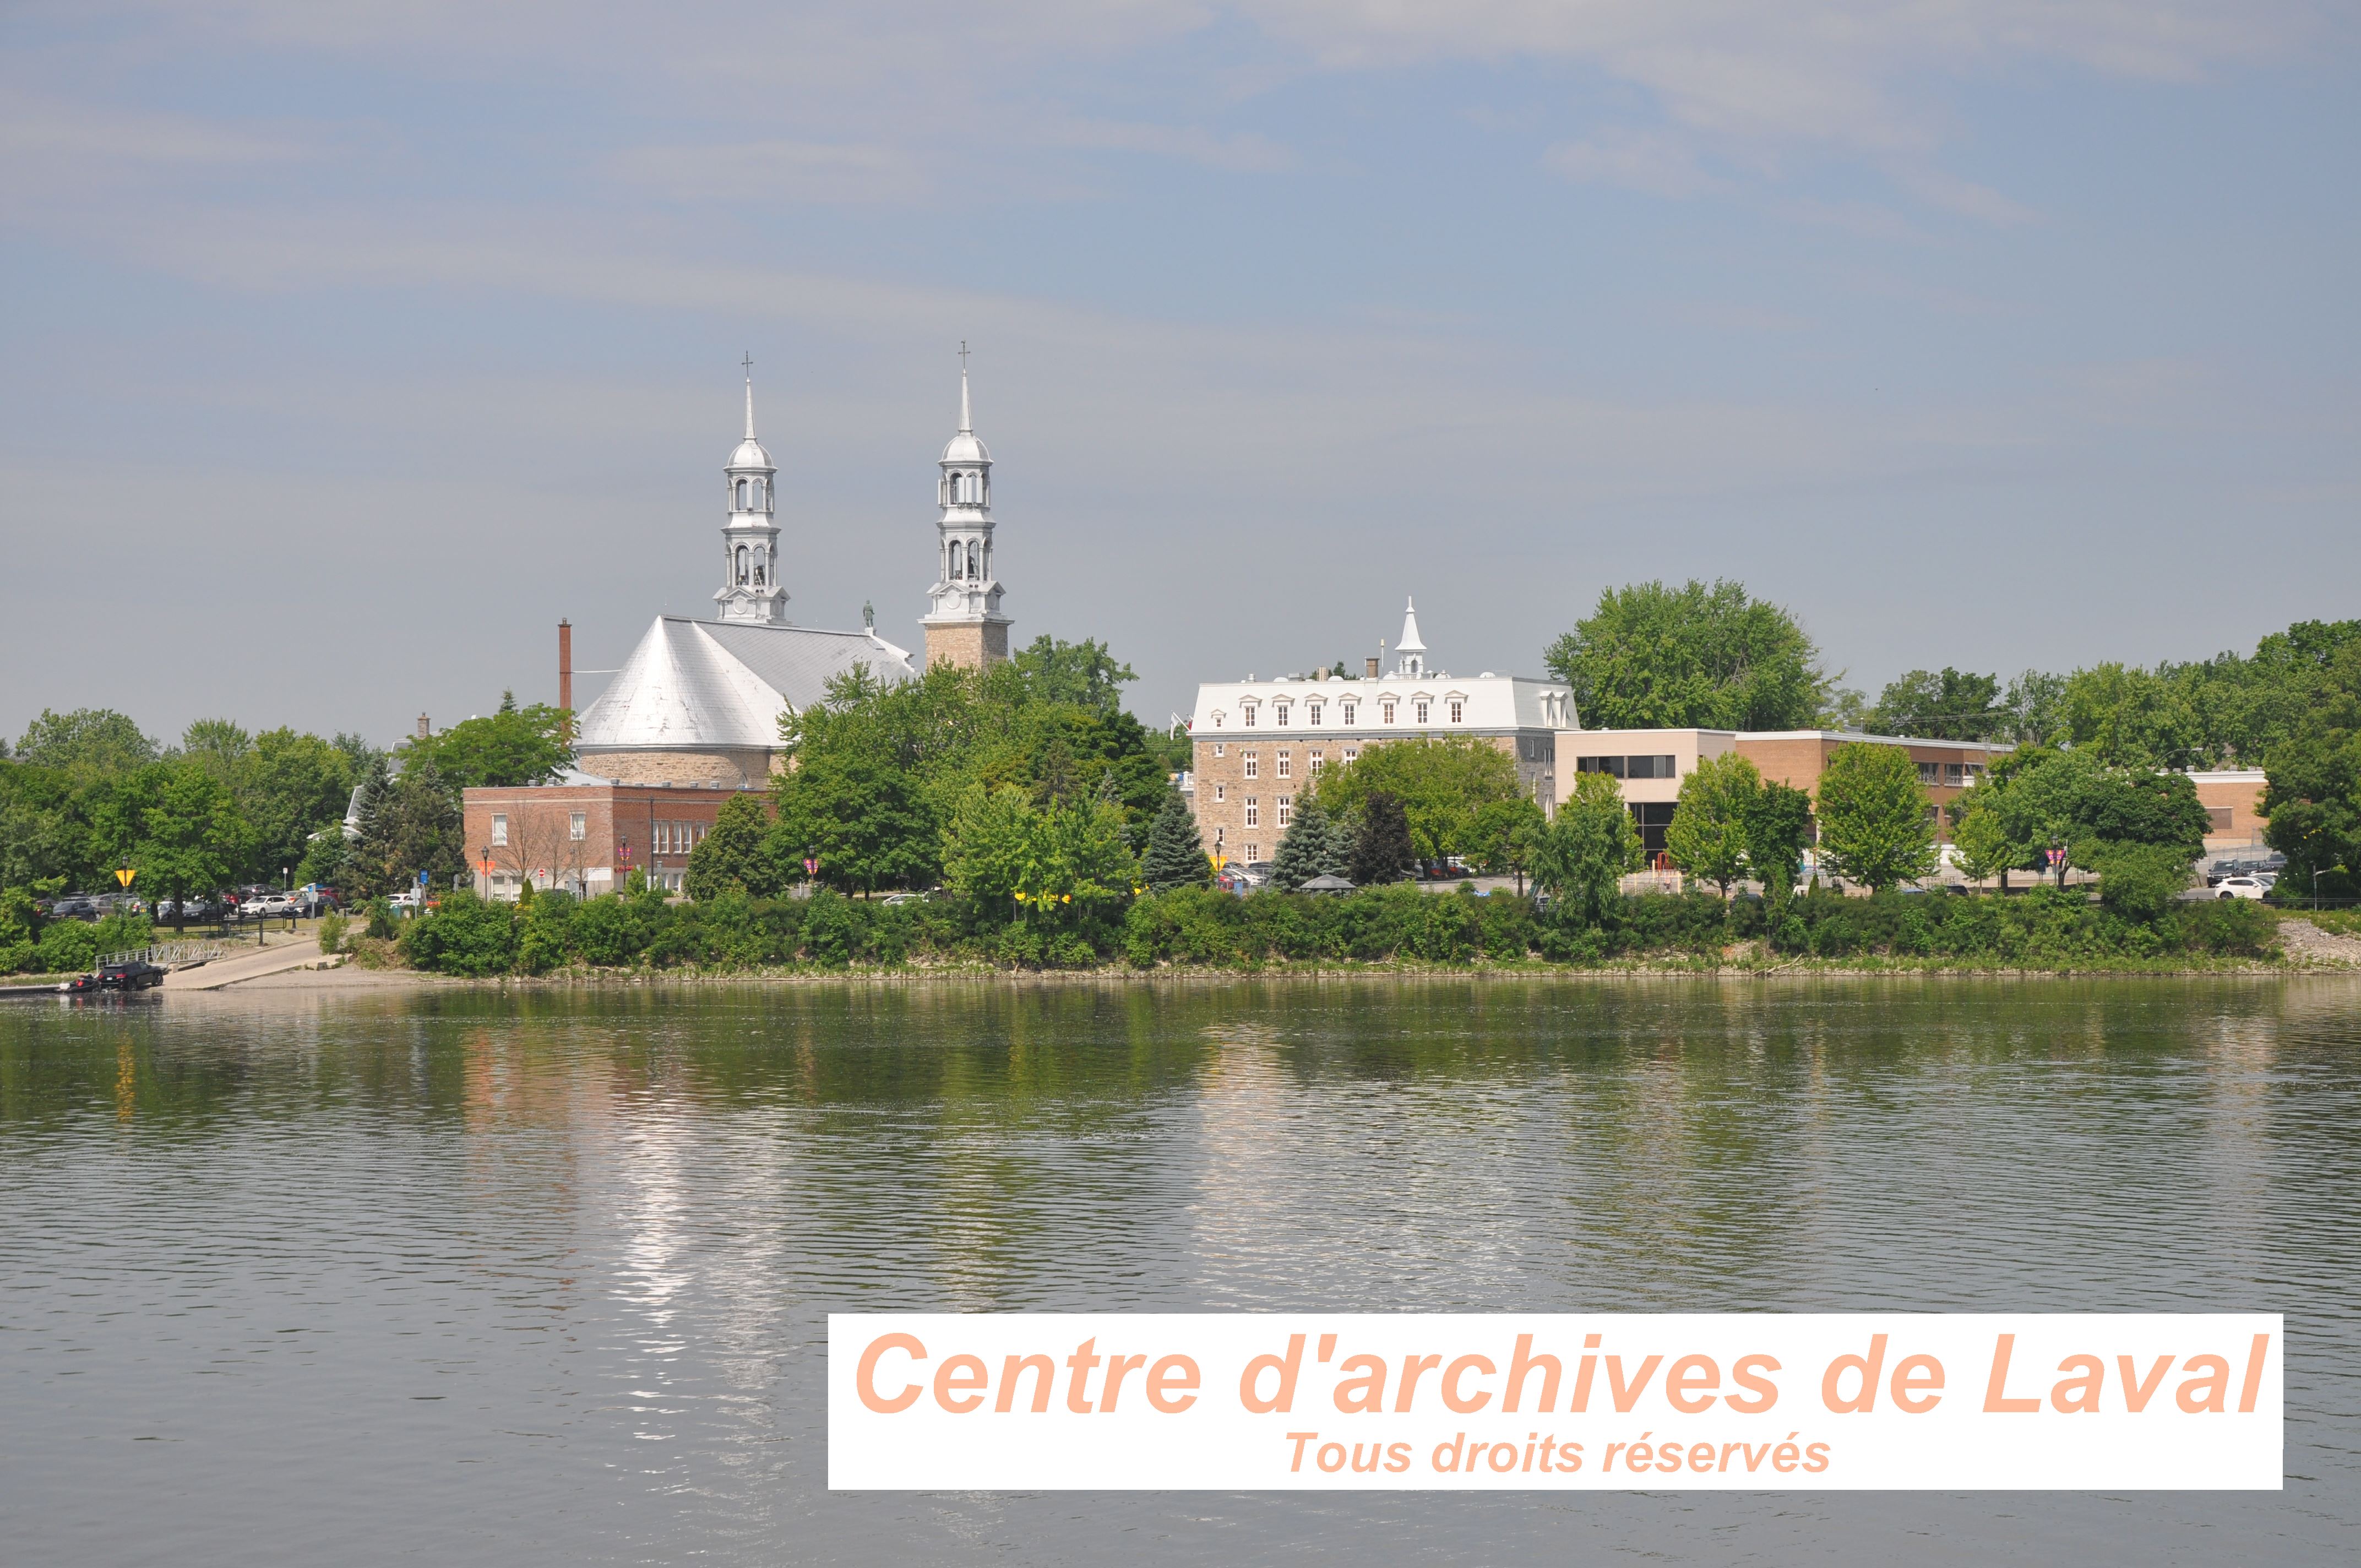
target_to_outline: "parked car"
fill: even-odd
[[[103,962],[91,973],[75,976],[67,985],[66,990],[78,992],[147,989],[161,986],[167,971],[160,967],[142,960],[129,959]]]
[[[82,894],[66,894],[53,901],[49,908],[48,917],[53,920],[74,919],[96,922],[105,912],[97,898]]]
[[[263,894],[247,900],[241,906],[243,918],[288,918],[299,914],[298,905],[291,895],[275,892]]]
[[[889,895],[883,902],[885,905],[890,906],[927,902],[930,895],[923,892],[903,892]]]
[[[2238,898],[2261,899],[2268,890],[2263,883],[2252,875],[2236,875],[2224,878],[2214,888],[2217,898],[2223,899]]]
[[[316,917],[340,908],[332,890],[322,888],[307,888],[299,890],[291,896],[299,914],[307,918]]]
[[[207,920],[214,912],[214,906],[203,898],[192,896],[184,900],[163,900],[157,906],[154,918],[159,923],[183,923]]]

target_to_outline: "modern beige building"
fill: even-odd
[[[1561,802],[1572,789],[1574,774],[1591,771],[1615,776],[1652,857],[1661,855],[1682,781],[1696,770],[1701,759],[1736,752],[1752,762],[1765,779],[1815,794],[1828,756],[1839,745],[1863,743],[1901,747],[1910,755],[1937,813],[1938,838],[1948,839],[1950,826],[1941,810],[1981,776],[1993,756],[2009,748],[1988,743],[1885,737],[1842,731],[1809,730],[1755,732],[1686,729],[1565,730],[1556,735]]]
[[[2209,812],[2209,827],[2204,844],[2211,850],[2262,846],[2267,820],[2259,809],[2268,777],[2262,769],[2195,771],[2189,773],[2201,803]]]

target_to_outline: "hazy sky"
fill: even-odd
[[[423,708],[439,724],[555,693],[554,623],[573,619],[578,665],[612,667],[660,611],[709,614],[741,352],[755,356],[760,431],[779,464],[794,619],[850,627],[873,599],[884,634],[914,648],[933,565],[933,463],[956,422],[958,342],[973,345],[977,426],[995,454],[999,564],[1017,635],[1104,636],[1137,669],[1143,718],[1187,709],[1194,683],[1373,653],[1413,593],[1434,664],[1540,674],[1542,649],[1612,584],[1727,575],[1794,609],[1854,686],[1949,663],[1986,671],[2204,656],[2301,618],[2361,616],[2361,94],[2350,8],[2260,0],[1082,0],[624,5],[545,0],[11,0],[0,19],[0,728],[12,739],[42,706],[113,705],[167,739],[201,715],[396,738]]]

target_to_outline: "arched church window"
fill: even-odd
[[[736,482],[736,492],[735,510],[741,511],[748,510],[749,502],[749,482],[741,478]]]
[[[977,543],[969,541],[966,551],[967,575],[972,581],[979,577],[979,554]]]
[[[747,547],[741,545],[737,548],[735,579],[737,584],[742,586],[749,582],[749,553]]]
[[[757,546],[754,552],[753,582],[757,587],[767,586],[767,552],[765,547]]]

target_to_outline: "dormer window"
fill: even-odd
[[[1323,704],[1317,700],[1308,704],[1308,722],[1311,727],[1318,727],[1322,724],[1323,715]]]
[[[1256,727],[1257,708],[1256,704],[1249,702],[1242,705],[1243,723],[1245,727]]]
[[[1279,727],[1287,727],[1290,721],[1290,707],[1287,701],[1281,700],[1275,704],[1275,724]]]
[[[1464,722],[1464,705],[1461,699],[1453,698],[1448,703],[1448,712],[1449,723],[1457,724]]]
[[[1381,716],[1381,722],[1388,725],[1394,724],[1396,717],[1396,704],[1389,699],[1380,703]]]
[[[1342,713],[1341,723],[1348,727],[1356,722],[1356,703],[1348,698],[1341,704]]]
[[[1417,725],[1423,726],[1429,723],[1429,703],[1424,700],[1419,700],[1414,705],[1414,721]]]

